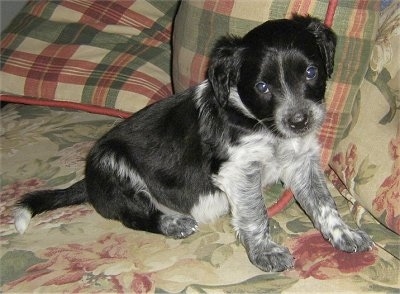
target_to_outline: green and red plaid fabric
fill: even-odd
[[[170,44],[172,24],[179,2],[178,0],[92,1],[66,0],[68,1],[31,1],[2,34],[1,49],[1,90],[3,94],[11,94],[15,96],[3,95],[2,100],[30,103],[66,106],[119,115],[124,113],[113,109],[130,113],[171,94],[171,48]]]
[[[228,33],[241,36],[257,25],[269,19],[289,18],[294,13],[309,14],[322,20],[326,19],[338,36],[338,41],[334,73],[327,90],[327,119],[320,136],[323,147],[322,161],[326,166],[334,147],[341,139],[347,126],[353,104],[368,66],[378,26],[380,2],[375,0],[330,0],[254,0],[250,1],[244,0],[233,1],[225,0],[213,1],[209,0],[183,1],[175,18],[173,45],[173,83],[175,91],[179,91],[204,80],[208,64],[208,56],[216,39],[222,35]],[[334,6],[335,9],[328,9],[329,5]]]
[[[64,1],[32,1],[2,34],[1,51],[1,92],[11,95],[2,96],[2,100],[34,104],[64,106],[114,115],[126,116],[150,103],[171,94],[171,46],[170,42],[172,23],[177,8],[180,3],[174,26],[173,51],[173,84],[177,92],[204,80],[210,51],[218,37],[227,33],[242,35],[265,20],[289,17],[292,13],[309,14],[324,20],[330,4],[337,5],[330,15],[332,26],[339,38],[338,42],[334,73],[327,90],[327,119],[321,134],[321,141],[323,145],[323,163],[327,163],[333,148],[341,140],[350,121],[352,107],[362,80],[366,72],[377,30],[379,14],[379,1],[373,0],[311,0],[204,0],[182,1],[175,0],[93,1],[68,0]]]

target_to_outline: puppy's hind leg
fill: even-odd
[[[128,200],[125,207],[121,208],[121,212],[119,219],[125,226],[133,229],[146,231],[160,234],[177,239],[181,238],[185,238],[197,231],[197,222],[192,217],[176,213],[165,213],[158,209],[156,204],[152,202],[151,198],[147,192],[140,191],[136,193],[129,193],[126,197]]]
[[[190,217],[171,210],[157,203],[152,196],[145,182],[124,154],[117,156],[108,151],[108,154],[103,156],[95,161],[89,161],[86,168],[86,183],[90,202],[99,214],[106,218],[118,220],[128,228],[166,235],[175,238],[184,238],[194,233],[197,228],[197,224],[195,220]]]

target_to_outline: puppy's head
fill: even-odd
[[[336,39],[335,34],[316,18],[293,15],[291,20],[284,19],[280,20],[268,21],[252,30],[242,38],[232,37],[222,38],[216,45],[212,54],[208,76],[216,98],[222,107],[233,110],[255,121],[257,125],[263,125],[280,137],[288,138],[302,136],[318,129],[322,124],[325,112],[324,105],[324,100],[326,81],[331,75],[333,70]]]

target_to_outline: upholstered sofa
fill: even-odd
[[[394,292],[399,292],[400,252],[400,130],[399,122],[400,48],[399,1],[355,0],[330,1],[326,0],[242,0],[234,1],[188,0],[86,1],[71,0],[67,1],[31,1],[2,33],[1,46],[1,253],[0,257],[1,291],[5,293],[36,292],[211,292],[258,293],[281,292]],[[342,216],[350,225],[360,227],[372,237],[376,245],[371,251],[351,254],[338,251],[323,239],[293,199],[276,208],[271,224],[273,239],[287,246],[296,258],[294,269],[279,273],[262,272],[249,262],[245,250],[235,237],[228,216],[210,225],[202,225],[197,233],[186,239],[176,240],[144,232],[129,230],[117,222],[103,219],[88,205],[69,207],[42,214],[34,218],[24,235],[18,235],[13,224],[13,206],[24,193],[38,189],[65,187],[82,178],[85,156],[95,140],[121,120],[149,104],[203,81],[207,67],[207,57],[216,39],[226,33],[241,35],[265,20],[289,17],[293,12],[312,15],[324,20],[339,35],[334,74],[327,88],[327,118],[320,135],[323,151],[321,159],[330,188]],[[278,183],[265,191],[266,206],[283,203],[280,199],[283,189]]]

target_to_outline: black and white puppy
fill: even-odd
[[[293,191],[296,199],[322,234],[334,247],[347,252],[365,251],[374,245],[368,235],[361,231],[352,229],[345,224],[339,215],[326,185],[324,175],[320,167],[320,150],[317,133],[324,119],[324,97],[327,78],[332,74],[336,41],[334,33],[317,19],[311,17],[293,16],[292,20],[279,20],[269,21],[255,28],[243,37],[225,37],[218,41],[211,55],[207,80],[195,87],[147,107],[113,128],[98,141],[88,155],[84,179],[64,190],[40,191],[28,194],[17,205],[15,217],[16,228],[21,234],[25,231],[32,216],[55,208],[89,202],[103,217],[120,221],[129,228],[163,234],[176,238],[184,238],[196,232],[199,223],[208,223],[231,211],[234,229],[247,250],[250,261],[264,271],[281,271],[293,267],[293,259],[288,250],[272,241],[269,231],[269,223],[262,193],[262,187],[280,180]]]

